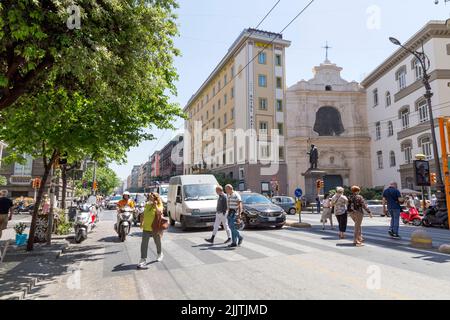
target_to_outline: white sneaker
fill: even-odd
[[[144,267],[146,263],[146,259],[140,259],[140,260],[137,266],[138,270],[140,268],[143,268]]]
[[[161,254],[158,255],[156,261],[161,262],[162,261],[164,256],[162,252]]]

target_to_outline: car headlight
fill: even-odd
[[[255,210],[247,210],[247,214],[250,216],[257,216],[258,214],[261,215],[261,213]]]

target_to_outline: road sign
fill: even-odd
[[[298,199],[299,198],[301,197],[303,193],[301,188],[297,188],[295,191],[295,195]]]

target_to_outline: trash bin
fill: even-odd
[[[70,207],[69,210],[68,214],[69,218],[69,221],[75,221],[75,219],[77,212],[77,208],[75,207]]]

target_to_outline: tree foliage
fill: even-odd
[[[120,185],[121,181],[115,172],[111,169],[107,167],[97,167],[96,170],[96,179],[98,187],[98,193],[100,194],[107,195],[111,194],[114,190],[116,188]],[[90,190],[92,189],[93,175],[93,168],[88,168],[85,172],[83,176],[83,180],[87,181],[87,186]],[[82,188],[82,180],[76,183],[78,189]]]

